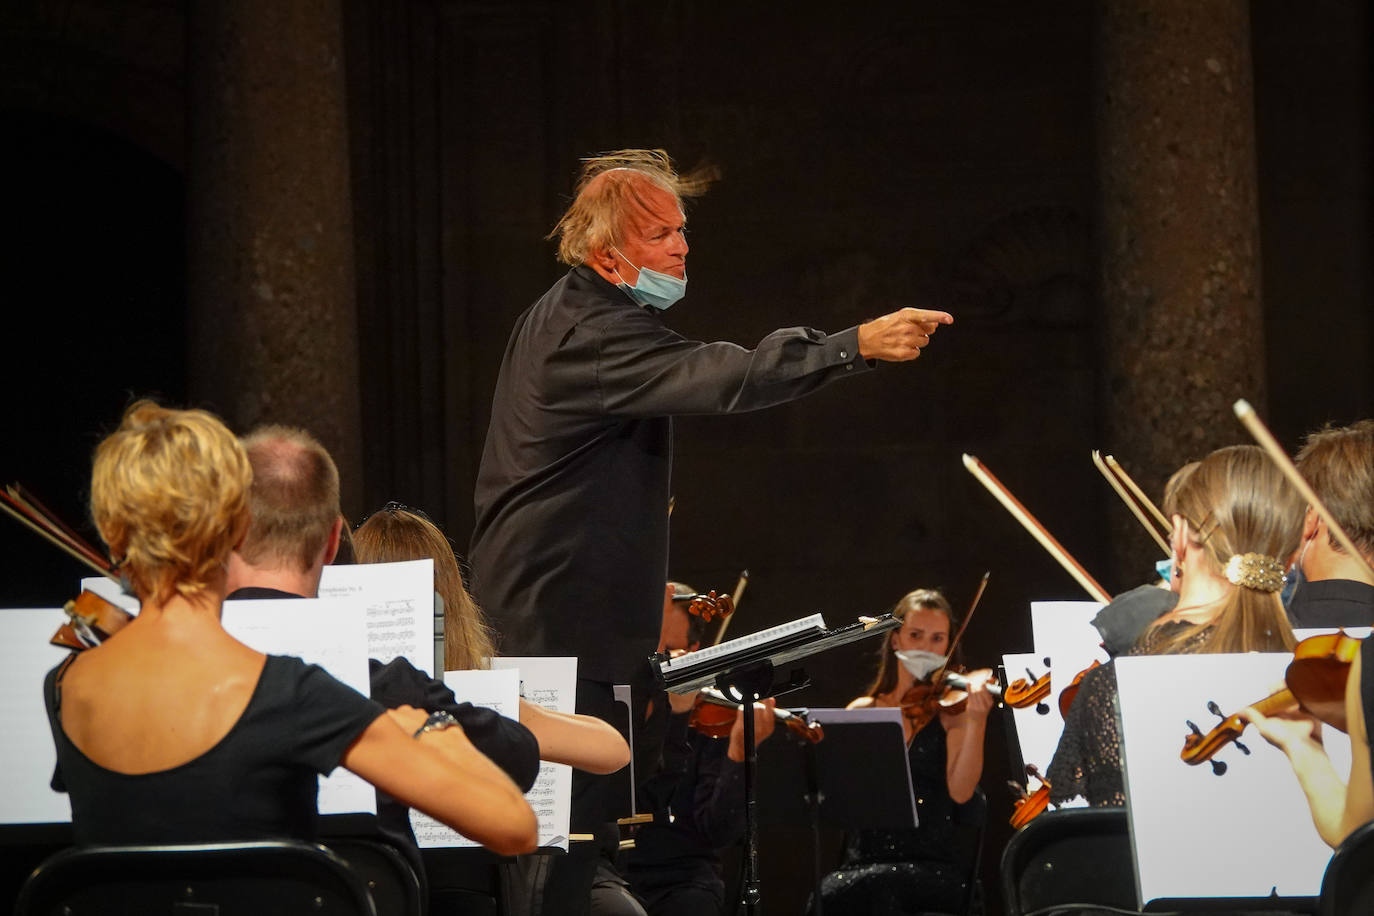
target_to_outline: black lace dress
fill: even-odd
[[[1113,661],[1089,671],[1084,677],[1066,718],[1060,741],[1045,777],[1051,785],[1050,799],[1056,806],[1081,795],[1093,807],[1121,807],[1125,805],[1115,667]],[[1157,648],[1185,628],[1196,626],[1185,622],[1171,622],[1148,630],[1127,655],[1158,655]],[[1178,651],[1184,654],[1197,652],[1212,634],[1212,628],[1200,628]]]
[[[916,799],[919,828],[904,830],[860,830],[850,835],[841,867],[822,879],[822,897],[825,916],[870,916],[959,910],[964,898],[964,875],[954,859],[954,820],[961,807],[948,794],[946,771],[946,732],[937,719],[917,734],[910,743],[908,753],[913,792]]]

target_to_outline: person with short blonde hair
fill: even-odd
[[[533,849],[537,826],[533,812],[511,780],[473,747],[461,728],[407,706],[389,711],[297,657],[263,655],[230,636],[219,621],[226,580],[225,560],[247,526],[251,466],[241,444],[216,418],[202,411],[179,411],[139,401],[95,451],[91,507],[102,537],[125,568],[141,605],[136,618],[96,647],[73,655],[47,675],[43,690],[58,760],[53,786],[70,793],[74,836],[81,843],[164,843],[230,841],[285,837],[311,839],[315,835],[317,776],[342,765],[380,788],[497,851],[511,854]]]
[[[135,592],[162,603],[176,594],[191,596],[203,591],[222,570],[223,563],[248,528],[250,515],[248,507],[252,470],[241,448],[222,437],[223,426],[214,416],[201,410],[171,411],[146,400],[130,406],[119,429],[96,447],[90,504],[94,521],[113,558]],[[192,514],[187,507],[196,506],[200,511]]]

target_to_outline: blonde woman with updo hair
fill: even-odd
[[[1302,498],[1265,453],[1256,446],[1231,446],[1215,451],[1173,481],[1162,508],[1172,521],[1173,589],[1179,595],[1177,605],[1148,626],[1127,654],[1140,655],[1291,651],[1296,643],[1280,598],[1286,564],[1298,545],[1304,504]],[[1051,800],[1057,805],[1081,795],[1093,806],[1125,805],[1118,722],[1115,711],[1116,679],[1112,662],[1087,672],[1066,718],[1063,734],[1046,776],[1051,785]]]
[[[226,633],[220,622],[228,556],[248,529],[251,467],[240,443],[217,418],[201,410],[170,410],[142,400],[128,409],[119,428],[100,444],[95,453],[90,500],[94,522],[142,605],[138,617],[101,645],[70,657],[45,678],[45,696],[57,753],[54,786],[71,796],[74,836],[79,843],[172,843],[315,837],[317,775],[343,765],[383,790],[503,854],[529,851],[536,841],[536,819],[516,786],[456,729],[407,706],[390,712],[312,665],[293,657],[263,655]]]
[[[434,562],[435,588],[444,604],[445,670],[463,670],[489,667],[489,660],[495,653],[495,638],[480,607],[467,591],[451,544],[442,531],[421,513],[392,502],[368,518],[353,534],[355,554],[360,563],[395,562],[431,558]],[[541,760],[567,764],[581,770],[602,775],[618,771],[630,761],[629,745],[614,727],[593,716],[560,713],[521,699],[519,720],[538,740]]]

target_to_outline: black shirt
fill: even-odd
[[[1295,628],[1369,626],[1374,623],[1374,586],[1352,580],[1332,579],[1313,581],[1304,579],[1300,581],[1291,598],[1287,610],[1291,625]]]
[[[623,683],[633,679],[658,638],[668,553],[668,507],[672,453],[672,415],[739,413],[786,402],[867,367],[857,350],[857,327],[832,336],[805,327],[774,331],[752,351],[727,342],[704,343],[685,339],[586,266],[573,269],[517,320],[499,372],[475,495],[476,521],[470,554],[474,595],[497,623],[504,655],[577,655],[580,678]]]
[[[45,678],[44,693],[57,754],[53,788],[71,795],[74,838],[79,843],[165,843],[246,840],[287,836],[313,840],[317,831],[317,774],[334,770],[346,750],[384,710],[320,668],[293,657],[268,655],[247,707],[230,731],[209,750],[182,765],[153,773],[129,775],[111,771],[89,760],[67,737],[60,720],[59,665]]]

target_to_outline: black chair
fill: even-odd
[[[426,916],[428,909],[426,892],[411,862],[393,845],[385,840],[362,837],[332,837],[324,841],[327,847],[342,858],[365,883],[378,913],[384,916]]]
[[[1137,911],[1137,896],[1127,816],[1125,808],[1078,808],[1045,812],[1011,838],[1000,863],[1003,898],[1008,916],[1022,916],[1026,913],[1060,907],[1053,912],[1093,912],[1096,907],[1109,907],[1129,911]]]
[[[1356,829],[1336,850],[1326,868],[1322,882],[1318,906],[1319,916],[1347,916],[1359,913],[1374,913],[1374,822]]]
[[[70,823],[41,823],[37,824],[12,824],[0,825],[0,914],[7,914],[12,910],[22,886],[32,872],[48,857],[72,845],[72,832]]]
[[[141,916],[155,913],[177,916],[377,916],[363,880],[338,856],[320,845],[284,840],[240,843],[151,846],[93,846],[69,848],[49,858],[36,869],[22,888],[14,911],[16,916]]]

